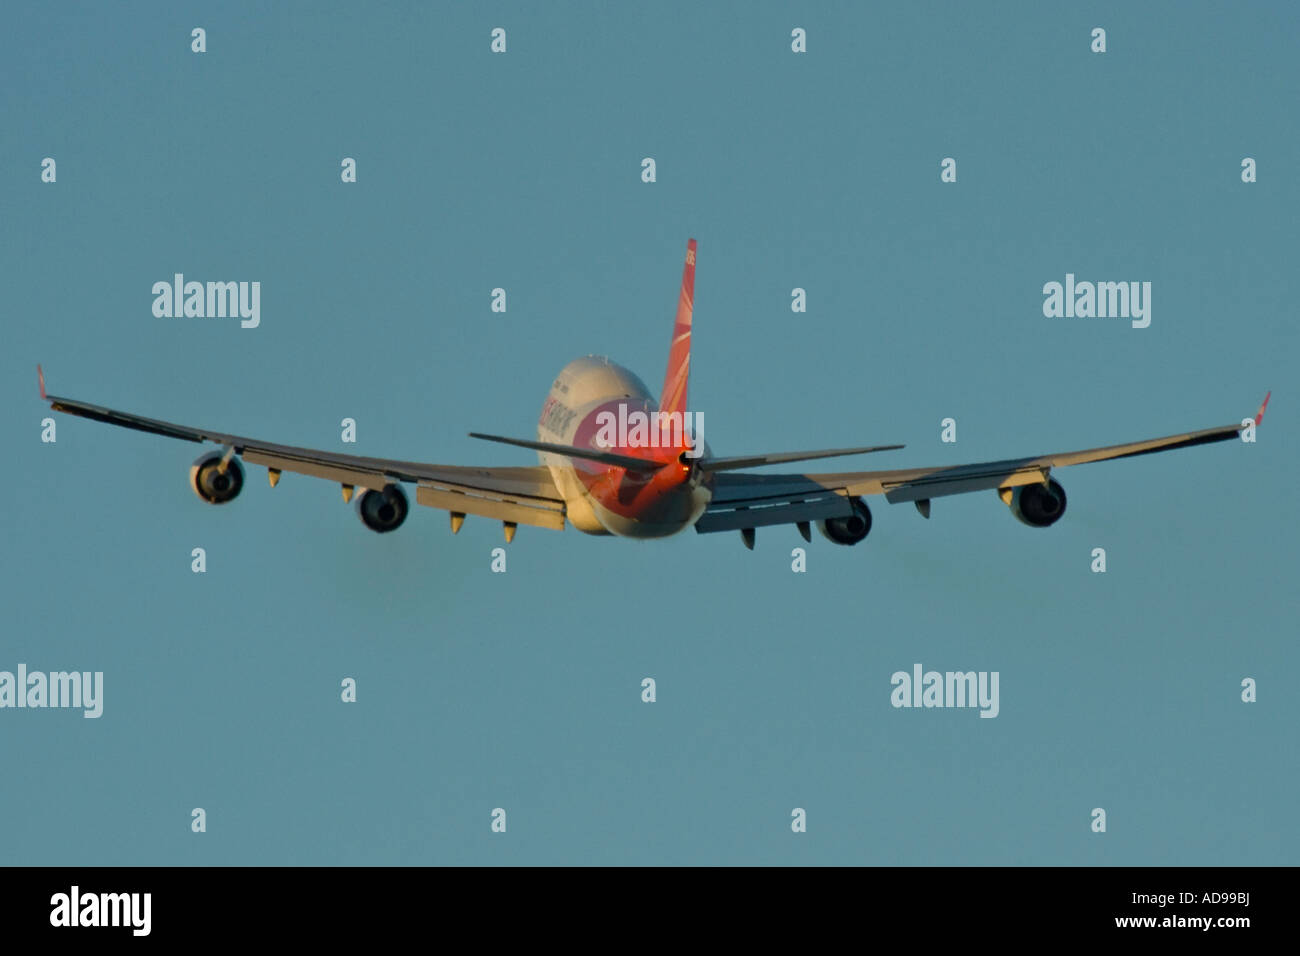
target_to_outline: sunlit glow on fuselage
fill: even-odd
[[[571,524],[583,531],[634,537],[664,537],[690,527],[706,508],[712,492],[694,463],[707,448],[701,437],[698,447],[680,417],[659,416],[657,405],[642,382],[631,372],[601,357],[586,357],[570,363],[556,378],[539,418],[538,440],[615,453],[647,461],[647,469],[635,469],[542,452],[542,463],[548,466],[565,500]],[[610,416],[631,424],[641,415],[645,416],[646,429],[626,429],[611,437]],[[609,444],[609,437],[621,439]]]

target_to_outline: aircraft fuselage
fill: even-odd
[[[654,538],[675,534],[693,525],[707,507],[712,495],[710,484],[694,465],[691,442],[679,430],[650,425],[650,433],[631,440],[610,442],[609,421],[640,413],[654,423],[658,406],[642,381],[629,370],[597,355],[571,361],[557,376],[549,392],[538,423],[538,441],[620,453],[664,465],[654,470],[637,471],[547,452],[538,452],[542,464],[546,465],[565,500],[568,520],[575,528],[590,534],[611,534],[625,537]]]

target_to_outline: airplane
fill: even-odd
[[[911,502],[928,519],[933,498],[992,489],[1018,520],[1035,529],[1053,525],[1066,513],[1066,496],[1052,469],[1230,440],[1250,426],[1250,421],[1107,447],[964,465],[853,472],[770,474],[747,471],[756,467],[901,449],[900,444],[715,458],[701,434],[692,434],[687,403],[697,243],[688,242],[665,379],[657,402],[636,374],[602,356],[583,356],[563,367],[550,388],[533,441],[470,432],[473,437],[537,451],[541,465],[518,467],[466,467],[364,457],[283,445],[152,419],[46,393],[43,370],[37,365],[41,397],[56,411],[178,439],[224,446],[201,454],[190,467],[190,485],[201,500],[222,505],[239,496],[245,482],[241,461],[266,468],[273,489],[285,471],[340,483],[345,504],[362,488],[354,504],[363,524],[374,532],[389,533],[404,523],[410,506],[403,484],[414,485],[416,503],[447,511],[455,534],[470,514],[501,521],[507,543],[521,524],[560,530],[568,523],[586,534],[645,539],[667,537],[693,526],[698,533],[740,531],[744,545],[752,551],[757,527],[794,524],[807,542],[814,524],[831,543],[855,546],[868,536],[874,519],[864,497],[881,494],[889,504]],[[1253,417],[1260,425],[1271,390]],[[614,416],[633,427],[608,428]]]

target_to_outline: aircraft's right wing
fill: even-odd
[[[1140,441],[1077,451],[964,465],[861,472],[771,475],[747,473],[718,473],[714,480],[714,496],[705,514],[697,521],[696,530],[703,533],[850,516],[852,497],[883,494],[889,503],[917,502],[926,515],[930,498],[984,490],[996,490],[1005,497],[1017,486],[1046,482],[1052,468],[1147,454],[1237,438],[1248,422]],[[1268,396],[1256,414],[1255,424],[1261,423]]]

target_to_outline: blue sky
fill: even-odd
[[[26,5],[4,10],[0,240],[8,296],[0,428],[10,484],[1,580],[0,669],[104,671],[104,714],[0,709],[0,817],[9,822],[1,861],[23,864],[701,864],[1294,864],[1296,536],[1291,400],[1300,337],[1295,330],[1297,14],[1290,4],[902,5],[266,4]],[[204,506],[185,481],[196,446],[58,415],[57,443],[42,444],[35,362],[55,394],[284,443],[451,464],[534,464],[529,452],[470,440],[469,430],[529,437],[553,374],[577,354],[606,353],[656,386],[663,373],[686,238],[699,238],[691,401],[717,454],[902,442],[908,447],[842,467],[943,465],[1106,444],[1240,421],[1275,389],[1260,438],[1060,471],[1069,514],[1047,532],[1020,526],[990,492],[935,501],[932,520],[873,498],[873,534],[855,549],[814,538],[805,574],[791,573],[794,528],[760,529],[753,554],[734,533],[637,542],[521,528],[502,575],[489,570],[501,527],[472,517],[453,539],[444,513],[418,507],[396,535],[367,533],[332,484],[288,475],[273,492],[259,467],[232,506]],[[925,668],[1000,672],[1000,715],[890,707],[891,674]],[[150,288],[173,276],[262,282],[262,323],[154,317]],[[1152,282],[1152,323],[1043,317],[1043,283],[1078,278]],[[358,444],[339,443],[343,417],[358,421]],[[341,158],[357,159],[358,182],[340,183]],[[957,183],[939,182],[942,158],[957,159]],[[358,680],[358,702],[339,701],[342,678]],[[508,30],[505,55],[488,51],[495,26]],[[807,54],[790,52],[792,28],[807,29]],[[1258,680],[1258,703],[1240,701],[1242,678]],[[1089,52],[1094,26],[1107,29],[1107,53]],[[1106,548],[1108,572],[1090,573],[1092,548]],[[507,289],[508,312],[490,312],[492,288]],[[807,289],[808,312],[790,312],[792,288]],[[1089,831],[1093,807],[1107,809],[1107,833]],[[943,418],[957,419],[957,443],[939,442]],[[791,833],[792,808],[807,809],[808,832]],[[507,833],[489,832],[494,807],[508,811]],[[190,52],[193,27],[207,29],[207,53]],[[207,573],[190,572],[193,547],[207,549]],[[193,807],[207,810],[207,833],[190,832]],[[39,181],[45,156],[57,160],[57,183]],[[656,158],[658,182],[640,182],[645,156]],[[1258,183],[1240,181],[1246,156],[1258,161]],[[644,676],[656,678],[658,701],[640,701]]]

